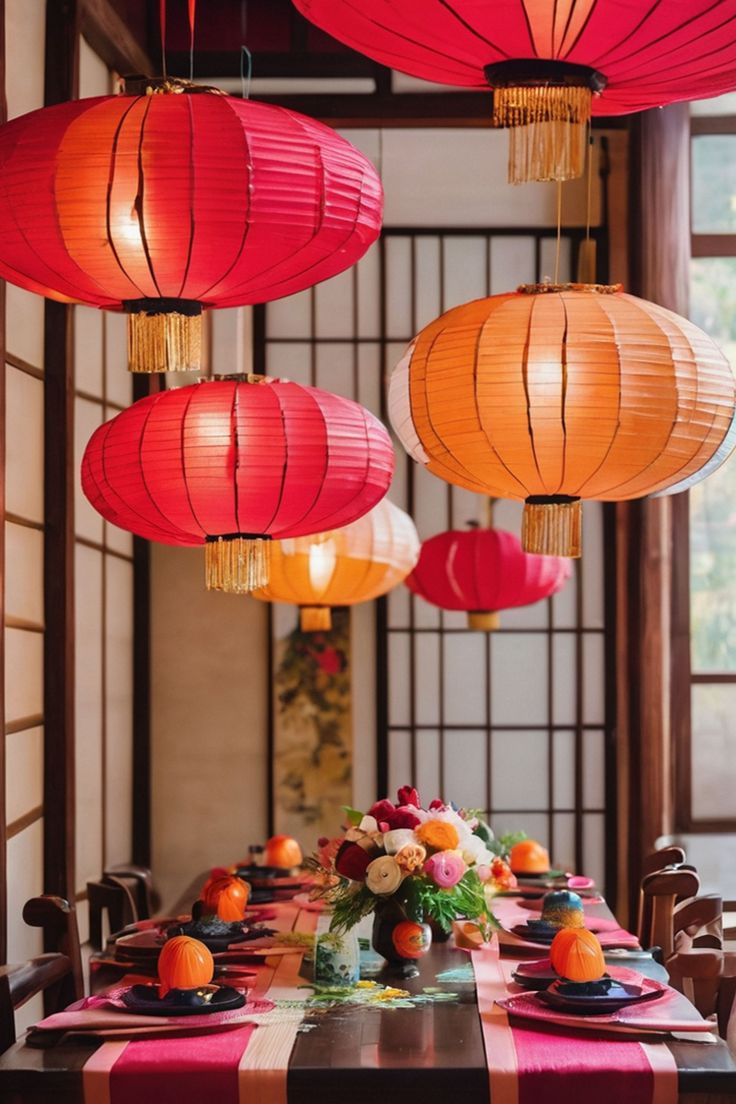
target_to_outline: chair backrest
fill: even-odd
[[[676,905],[673,914],[673,931],[675,951],[680,952],[696,948],[723,949],[723,899],[717,894],[708,894],[682,901]]]
[[[147,919],[154,915],[160,906],[161,899],[154,885],[151,870],[146,867],[131,863],[120,863],[106,868],[103,877],[104,882],[110,877],[125,883],[132,894],[134,899],[138,919]]]
[[[69,959],[71,966],[71,988],[73,992],[69,1000],[80,999],[84,994],[84,987],[82,963],[75,908],[62,898],[49,895],[45,895],[27,900],[23,910],[23,919],[27,925],[43,929],[45,950],[65,955]],[[47,1010],[53,1002],[53,998],[44,993],[44,1006]]]
[[[674,952],[674,912],[677,901],[697,896],[700,884],[697,872],[687,869],[673,869],[660,871],[649,875],[642,880],[643,907],[639,937],[643,947],[658,946],[662,949],[664,963]]]
[[[103,949],[103,915],[107,915],[109,933],[116,933],[137,919],[136,903],[129,888],[123,881],[108,875],[103,882],[87,882],[87,894],[89,910],[89,941],[94,950],[99,951]]]
[[[676,846],[670,846],[652,852],[646,855],[642,863],[642,876],[644,877],[670,866],[679,865],[686,862],[686,854],[683,848]]]
[[[0,1054],[8,1049],[15,1041],[15,1011],[38,993],[44,993],[44,1004],[46,1015],[62,1010],[76,998],[71,961],[66,955],[55,953],[40,955],[23,964],[0,966]]]

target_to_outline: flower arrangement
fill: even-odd
[[[415,923],[429,922],[448,933],[454,920],[461,917],[475,921],[487,937],[496,925],[490,905],[494,893],[516,886],[516,880],[505,860],[496,855],[492,831],[477,815],[435,798],[425,809],[415,788],[404,785],[399,791],[396,804],[386,798],[377,802],[364,814],[352,809],[346,810],[349,824],[343,836],[333,839],[320,839],[318,851],[308,863],[315,877],[311,895],[324,899],[332,909],[331,931],[346,931],[365,916],[390,906]]]

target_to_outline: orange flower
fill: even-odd
[[[426,857],[426,850],[422,845],[416,844],[405,844],[394,856],[396,862],[405,874],[411,874],[417,871],[423,864]]]
[[[438,819],[427,821],[415,828],[415,834],[426,846],[435,850],[455,850],[459,843],[459,835],[456,828],[450,823]]]

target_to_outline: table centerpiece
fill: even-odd
[[[473,811],[461,809],[438,798],[424,808],[415,787],[400,787],[396,804],[386,798],[377,802],[365,813],[346,808],[348,824],[342,837],[319,839],[317,852],[307,861],[314,878],[310,896],[322,899],[331,910],[330,930],[340,934],[348,931],[365,917],[374,914],[372,942],[375,950],[387,960],[390,970],[405,977],[416,976],[416,960],[429,949],[433,937],[448,937],[454,921],[463,917],[477,924],[486,939],[497,926],[491,907],[493,895],[516,884],[508,863],[498,856],[491,828]]]

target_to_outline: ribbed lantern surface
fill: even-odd
[[[314,23],[344,43],[393,69],[434,82],[494,90],[493,124],[511,128],[519,147],[510,154],[511,179],[564,179],[582,172],[585,124],[590,115],[618,115],[678,101],[706,98],[736,89],[736,0],[503,0],[373,0],[362,5],[351,0],[294,0],[296,7]],[[575,132],[563,133],[571,124]]]
[[[443,480],[495,497],[526,500],[523,542],[528,551],[567,555],[579,555],[580,499],[618,500],[684,490],[716,469],[734,448],[735,380],[726,357],[709,337],[690,322],[654,304],[623,293],[618,287],[535,285],[452,308],[421,331],[392,375],[389,391],[390,419],[409,454]]]
[[[467,611],[469,628],[489,631],[498,627],[498,613],[505,609],[532,604],[559,592],[571,575],[570,561],[561,557],[537,555],[524,552],[517,537],[503,530],[474,528],[466,530],[452,530],[440,533],[423,542],[417,565],[405,581],[408,588],[426,601],[445,610]]]
[[[208,588],[247,592],[267,582],[270,538],[296,537],[348,524],[369,511],[387,493],[395,461],[389,435],[379,420],[357,403],[312,387],[263,378],[255,382],[219,380],[157,393],[139,401],[96,430],[86,448],[82,465],[82,488],[93,507],[109,521],[144,538],[175,545],[206,545]]]
[[[197,367],[199,334],[193,323],[204,308],[257,303],[289,295],[343,271],[358,260],[380,232],[383,192],[372,164],[337,132],[293,111],[188,86],[164,93],[110,96],[74,101],[32,112],[0,127],[0,274],[17,285],[52,298],[127,311],[133,323],[130,339],[131,366],[142,371]]]
[[[343,528],[309,536],[274,542],[271,551],[270,578],[267,586],[254,592],[254,598],[293,603],[300,606],[300,622],[303,631],[328,630],[331,626],[331,607],[351,605],[371,600],[387,592],[400,583],[416,564],[419,554],[419,541],[412,518],[386,499],[384,499],[367,514]]]

